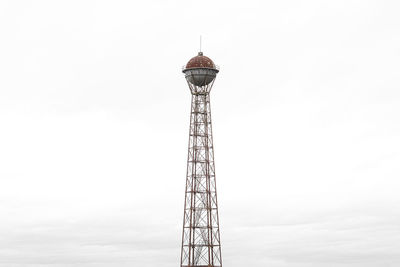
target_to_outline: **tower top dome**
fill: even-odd
[[[216,69],[216,66],[213,61],[209,58],[205,56],[204,56],[202,52],[199,52],[198,55],[190,59],[188,63],[186,64],[185,69],[204,68],[212,69]]]

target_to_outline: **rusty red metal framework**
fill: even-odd
[[[213,140],[211,119],[210,96],[210,92],[216,77],[216,75],[219,71],[212,61],[200,52],[198,56],[190,60],[191,64],[187,64],[183,71],[192,94],[189,139],[186,182],[182,239],[181,254],[181,267],[221,267],[222,265],[218,209],[215,173]],[[202,64],[205,60],[207,64]]]

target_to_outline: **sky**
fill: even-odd
[[[223,265],[231,267],[247,266],[262,267],[392,267],[400,265],[400,81],[400,3],[396,1],[254,1],[73,1],[4,1],[0,5],[0,267],[140,267],[161,266],[179,266],[190,106],[190,93],[180,68],[199,51],[199,35],[203,40],[202,51],[221,67],[211,95]]]

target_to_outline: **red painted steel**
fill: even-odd
[[[198,55],[190,59],[188,63],[186,65],[186,69],[195,68],[210,68],[215,69],[216,67],[213,61],[209,58],[205,56],[204,56],[202,52],[199,52]]]

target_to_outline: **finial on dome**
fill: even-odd
[[[202,49],[202,37],[200,34],[200,44],[199,55],[201,53]]]

